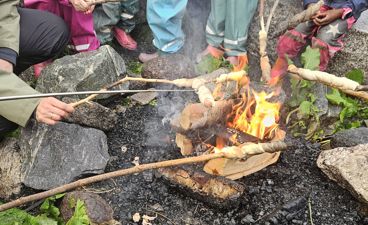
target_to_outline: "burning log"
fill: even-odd
[[[349,79],[345,77],[339,77],[335,75],[324,72],[318,71],[309,70],[309,69],[298,68],[294,65],[289,65],[288,71],[293,74],[295,74],[301,78],[307,80],[312,81],[316,81],[328,86],[338,89],[347,94],[368,100],[368,93],[363,91],[357,91],[360,90],[364,90],[365,88],[366,87],[361,85],[357,82]]]
[[[158,170],[158,172],[163,181],[176,191],[179,191],[186,195],[187,195],[214,207],[222,209],[227,208],[235,208],[240,204],[240,200],[244,194],[245,188],[240,184],[231,180],[222,177],[214,176],[201,172],[192,167],[181,167],[179,168],[162,168]]]
[[[221,101],[217,101],[213,107],[209,108],[204,105],[205,104],[200,103],[196,103],[190,104],[184,108],[179,118],[179,127],[186,132],[190,130],[193,130],[217,124],[224,123],[227,114],[231,112],[234,100],[225,100]]]

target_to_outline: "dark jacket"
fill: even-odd
[[[349,15],[347,16],[354,16],[355,19],[358,19],[363,11],[367,10],[368,8],[368,0],[325,0],[325,5],[330,7],[333,8],[348,8],[352,9],[352,13]],[[319,1],[317,0],[303,0],[305,6],[311,3],[315,3]]]

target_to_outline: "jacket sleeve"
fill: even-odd
[[[0,47],[3,48],[8,48],[13,50],[18,53],[19,51],[19,36],[20,32],[19,27],[19,16],[16,5],[17,6],[19,2],[19,0],[0,0]]]
[[[39,103],[39,99],[28,99],[24,100],[0,101],[0,115],[13,122],[18,124],[22,126],[26,125],[33,112]],[[37,94],[38,92],[33,89],[27,84],[19,78],[14,74],[10,73],[0,70],[0,96],[13,96],[18,95]]]
[[[303,0],[303,4],[304,8],[308,7],[306,6],[312,3],[316,3],[319,1],[317,0]]]
[[[353,16],[357,19],[359,18],[362,12],[368,9],[368,0],[350,0],[350,7],[352,10]]]

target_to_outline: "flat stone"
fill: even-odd
[[[118,80],[120,75],[126,72],[125,64],[122,58],[112,47],[106,45],[101,47],[95,51],[85,52],[74,55],[69,55],[56,60],[42,71],[41,75],[37,82],[36,90],[37,90],[43,93],[60,92],[87,91],[99,90],[107,85],[111,84]],[[118,87],[121,89],[128,89],[129,85],[130,84],[126,83]],[[110,95],[99,95],[99,98],[105,98]]]
[[[158,96],[158,93],[153,91],[151,92],[147,92],[137,93],[129,97],[133,100],[137,102],[142,105],[146,105],[148,104]],[[150,89],[148,90],[152,90],[154,89]]]
[[[73,181],[84,175],[98,174],[103,173],[109,159],[107,141],[107,137],[102,131],[91,128],[84,128],[78,125],[60,122],[53,126],[36,123],[33,119],[21,132],[19,144],[21,150],[25,157],[25,160],[22,165],[23,183],[29,187],[40,190],[47,190]]]
[[[368,204],[368,143],[363,145],[358,145],[354,147],[346,147],[337,148],[330,150],[322,151],[318,158],[317,163],[318,167],[331,179],[338,183],[342,187],[350,191],[352,195],[362,202]]]
[[[18,194],[21,189],[21,163],[22,159],[17,142],[16,138],[7,138],[0,142],[0,198],[8,199],[12,194]]]
[[[116,113],[112,110],[108,108],[103,106],[96,102],[89,102],[91,103],[86,103],[76,107],[74,112],[67,118],[65,118],[65,122],[73,123],[85,126],[94,128],[105,131],[109,131],[114,128],[118,121],[118,117]],[[69,103],[75,102],[78,100],[66,97],[62,99],[64,102]]]
[[[360,127],[362,128],[357,128],[353,129],[345,130],[338,132],[332,136],[331,140],[331,144],[332,148],[343,147],[352,147],[361,144],[368,144],[368,128],[364,127]]]

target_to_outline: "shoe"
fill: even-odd
[[[52,60],[48,60],[43,62],[33,65],[34,73],[35,78],[38,78],[41,74],[42,70],[48,65],[52,63]]]
[[[142,61],[140,62],[145,63],[158,57],[159,57],[159,53],[157,52],[151,54],[147,53],[140,53],[139,58],[138,56],[139,60],[140,61]]]
[[[248,59],[247,55],[242,55],[238,56],[230,56],[225,59],[233,66],[233,70],[236,72],[237,71],[245,70],[248,65]]]
[[[127,49],[130,50],[136,50],[137,48],[137,42],[128,34],[123,30],[119,28],[115,27],[114,30],[114,36],[118,42],[122,47]]]
[[[206,49],[197,55],[196,60],[197,63],[200,63],[203,59],[204,58],[209,55],[213,56],[215,58],[219,59],[224,55],[224,51],[215,47],[208,45]]]

